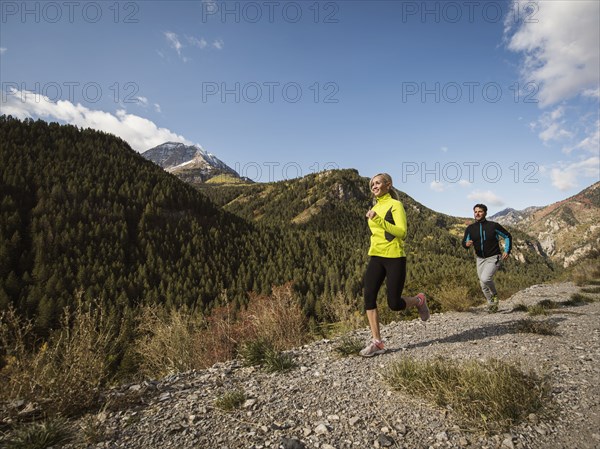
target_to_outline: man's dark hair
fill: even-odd
[[[487,206],[483,204],[477,204],[473,207],[473,211],[475,208],[479,208],[482,209],[486,214],[487,212]]]

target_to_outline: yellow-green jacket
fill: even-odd
[[[377,256],[391,258],[405,257],[404,244],[404,239],[406,238],[407,228],[406,216],[405,211],[401,202],[392,198],[389,193],[377,198],[377,202],[372,209],[378,214],[373,218],[368,220],[368,224],[372,234],[369,251],[369,256]]]

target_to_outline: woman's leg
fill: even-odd
[[[407,305],[402,295],[406,277],[406,257],[402,257],[400,258],[390,258],[385,260],[386,272],[386,281],[388,305],[392,311],[397,311],[404,310]]]
[[[374,340],[381,340],[380,335],[380,330],[376,302],[377,295],[386,275],[385,267],[383,265],[379,257],[374,256],[370,258],[367,268],[364,280],[364,294],[365,308],[372,336]]]

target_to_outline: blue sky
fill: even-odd
[[[269,1],[1,2],[0,45],[1,112],[101,129],[120,136],[139,152],[169,140],[198,144],[244,175],[263,182],[292,178],[327,168],[355,168],[365,177],[384,171],[393,175],[395,186],[430,208],[453,215],[470,216],[473,203],[485,202],[492,214],[506,207],[520,209],[533,205],[546,205],[565,198],[599,180],[599,39],[599,1],[487,1]]]

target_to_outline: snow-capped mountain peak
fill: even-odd
[[[141,155],[160,166],[167,171],[178,175],[183,171],[188,179],[191,174],[196,181],[203,182],[210,178],[219,174],[229,174],[239,179],[239,175],[235,171],[213,154],[205,150],[198,144],[193,145],[177,142],[167,142],[148,150]]]

